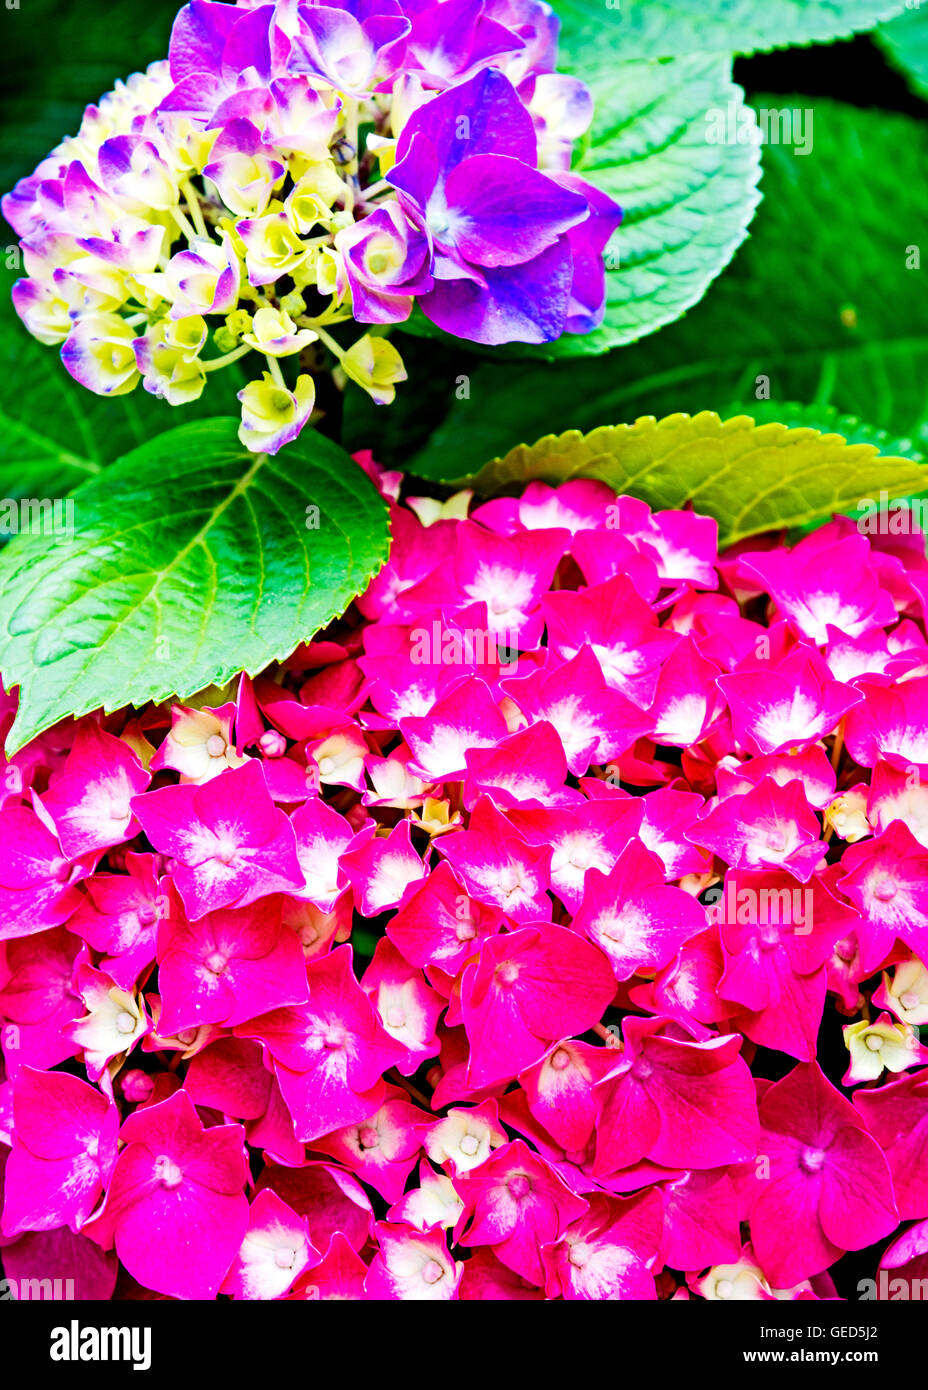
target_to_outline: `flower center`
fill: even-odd
[[[379,1147],[380,1140],[378,1131],[372,1125],[363,1125],[359,1130],[359,1144],[362,1149],[367,1150]]]
[[[258,739],[258,745],[262,753],[268,757],[280,757],[286,750],[286,740],[283,735],[275,730],[268,730]]]
[[[571,1245],[568,1256],[569,1262],[574,1266],[578,1268],[584,1267],[588,1262],[591,1252],[589,1245],[585,1242],[581,1241],[576,1241]]]
[[[154,1168],[154,1176],[165,1188],[172,1189],[178,1186],[183,1181],[183,1174],[179,1166],[169,1157],[165,1155],[161,1155],[156,1158]]]

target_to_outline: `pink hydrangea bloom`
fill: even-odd
[[[529,485],[520,498],[404,498],[404,476],[361,461],[392,509],[392,558],[345,617],[261,676],[240,679],[218,704],[118,712],[60,724],[11,759],[0,809],[0,1231],[6,1273],[44,1266],[97,1296],[267,1300],[804,1300],[856,1297],[857,1258],[899,1279],[926,1271],[928,1070],[917,1030],[928,1021],[928,833],[924,573],[911,546],[898,553],[837,520],[793,547],[770,535],[718,556],[715,524],[692,512],[656,512],[593,481]],[[328,118],[289,86],[261,111],[222,67],[192,77],[203,99],[232,101],[242,151],[255,145],[247,124],[285,138]],[[307,64],[336,61],[308,29],[301,41]],[[214,152],[218,179],[233,176],[229,140]],[[108,179],[129,177],[117,146],[107,152]],[[8,727],[16,700],[0,691],[0,728]],[[434,71],[438,53],[422,39],[421,70]]]

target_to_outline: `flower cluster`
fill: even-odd
[[[604,316],[605,278],[602,253],[622,215],[612,200],[569,171],[573,145],[593,118],[590,94],[579,80],[556,72],[558,21],[544,0],[287,0],[258,5],[192,0],[175,19],[168,56],[88,108],[77,136],[67,139],[2,201],[3,213],[21,238],[27,276],[14,286],[15,309],[36,339],[61,346],[62,363],[76,380],[98,394],[116,397],[139,385],[176,406],[199,398],[209,373],[253,352],[264,357],[265,369],[241,391],[243,444],[270,453],[295,438],[315,409],[314,364],[329,349],[339,381],[353,380],[379,403],[390,403],[406,370],[386,333],[416,305],[443,330],[483,344],[541,343],[595,328]],[[366,328],[346,347],[331,330],[348,321]]]
[[[82,1297],[458,1299],[834,1298],[842,1255],[883,1242],[882,1267],[900,1278],[928,1274],[928,1058],[917,1031],[928,1019],[928,641],[928,567],[920,537],[867,537],[839,518],[791,548],[773,536],[718,554],[715,522],[688,511],[658,512],[589,480],[477,505],[469,494],[400,500],[400,479],[362,458],[393,512],[394,554],[344,619],[268,673],[197,702],[62,723],[4,764],[0,816],[0,1003],[5,1079],[0,1087],[3,1261],[8,1277],[74,1275]]]

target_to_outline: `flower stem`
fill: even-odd
[[[248,344],[244,344],[219,358],[201,360],[200,364],[205,372],[215,371],[226,366],[242,357],[252,350]]]
[[[395,191],[392,185],[385,179],[382,179],[377,182],[361,190],[365,201],[369,201],[388,191],[393,192]]]
[[[837,772],[843,751],[846,719],[842,718],[837,730],[832,750],[832,754],[831,761],[833,770]]]
[[[196,231],[178,205],[174,205],[170,210],[172,216],[183,234],[190,243],[197,239],[197,235]]]
[[[340,362],[344,356],[344,351],[332,337],[321,327],[316,324],[315,330],[319,338],[330,350],[335,355]]]
[[[349,162],[345,170],[357,184],[360,159],[360,151],[358,147],[359,131],[359,103],[355,100],[349,100],[345,133],[346,138],[354,152],[353,158]]]
[[[266,356],[269,371],[277,386],[286,391],[288,390],[279,361],[276,357],[270,354],[265,354]]]
[[[203,239],[209,239],[209,234],[205,222],[199,199],[189,179],[180,184],[181,191],[186,199],[198,236]]]

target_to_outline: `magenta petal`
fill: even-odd
[[[847,1249],[861,1249],[876,1242],[894,1229],[898,1220],[888,1165],[874,1140],[862,1130],[848,1126],[839,1130],[831,1147],[824,1174],[820,1214],[821,1224],[826,1236]]]

